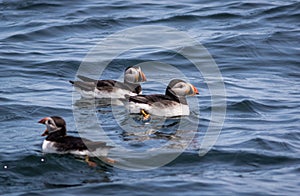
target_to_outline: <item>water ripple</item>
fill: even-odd
[[[76,194],[93,195],[101,193],[131,195],[152,195],[157,193],[194,195],[200,192],[205,195],[224,194],[295,195],[299,192],[299,131],[300,116],[299,91],[299,41],[300,31],[299,27],[300,3],[294,0],[280,1],[238,1],[214,2],[206,0],[197,3],[193,1],[155,1],[151,0],[146,2],[121,0],[112,2],[90,0],[84,1],[4,0],[0,2],[0,71],[1,75],[0,80],[0,119],[2,131],[0,161],[0,192],[10,195],[18,194],[23,195]],[[158,61],[170,64],[179,69],[200,89],[200,95],[195,99],[200,106],[200,115],[192,103],[191,114],[186,123],[194,124],[200,116],[198,130],[188,130],[197,132],[190,145],[183,154],[167,165],[156,170],[140,172],[131,172],[104,165],[98,160],[100,166],[96,169],[90,168],[82,160],[72,156],[47,155],[41,154],[41,144],[43,139],[37,131],[42,128],[37,122],[40,118],[51,115],[59,115],[65,118],[71,135],[78,135],[72,112],[75,107],[81,107],[84,118],[80,126],[88,133],[98,129],[99,125],[103,126],[107,135],[116,143],[125,147],[141,151],[164,144],[176,133],[176,118],[165,121],[154,120],[157,133],[150,135],[145,131],[152,127],[138,122],[133,129],[136,136],[116,125],[126,126],[133,117],[127,114],[122,107],[118,109],[120,119],[115,119],[108,105],[98,104],[94,111],[86,100],[79,100],[72,106],[72,87],[67,81],[74,79],[78,68],[88,51],[107,36],[126,28],[146,24],[166,25],[187,32],[190,36],[204,45],[214,58],[221,71],[226,87],[227,114],[223,128],[217,142],[212,151],[202,158],[198,156],[199,147],[211,121],[211,95],[206,83],[211,82],[201,76],[189,61],[171,51],[145,48],[128,52],[115,59],[101,77],[107,79],[116,79],[121,75],[125,67],[147,61]],[[161,93],[165,87],[157,84],[161,81],[168,81],[173,73],[161,67],[158,74],[147,70],[148,82],[142,84],[145,93]],[[84,123],[90,112],[96,112],[99,121],[95,126]]]

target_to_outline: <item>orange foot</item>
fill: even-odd
[[[87,155],[85,158],[85,162],[91,167],[97,167],[97,164],[95,162],[91,161],[89,157]]]
[[[103,157],[102,159],[103,161],[111,164],[115,164],[116,162],[116,160],[106,157]]]
[[[140,113],[143,115],[143,120],[146,121],[150,119],[150,114],[146,112],[144,111],[146,110],[141,109]]]

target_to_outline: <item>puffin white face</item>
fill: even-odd
[[[145,82],[146,80],[145,74],[142,71],[140,67],[131,67],[129,68],[125,71],[124,78],[125,81],[131,83],[136,83]]]
[[[176,95],[181,96],[186,96],[190,95],[191,96],[197,94],[199,94],[198,90],[193,85],[189,83],[183,82],[178,82],[178,83],[174,85],[174,86],[170,89],[175,92]]]
[[[43,136],[47,135],[56,131],[58,131],[62,129],[62,127],[58,127],[55,122],[53,118],[49,117],[46,117],[42,119],[37,123],[45,124],[47,128],[43,134],[41,135]]]

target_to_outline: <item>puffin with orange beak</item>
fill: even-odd
[[[191,84],[179,79],[174,79],[169,82],[164,95],[162,94],[144,95],[130,96],[128,99],[128,103],[127,107],[128,107],[130,113],[139,113],[143,115],[144,120],[147,120],[150,116],[150,114],[157,116],[161,116],[168,117],[189,115],[190,111],[186,98],[186,96],[193,96],[199,94],[198,89]]]
[[[109,151],[112,147],[107,145],[105,142],[98,141],[96,142],[83,138],[71,136],[68,136],[67,133],[66,124],[64,119],[58,116],[53,116],[49,117],[46,117],[37,122],[46,125],[46,129],[42,135],[43,136],[47,136],[43,142],[42,147],[42,151],[45,153],[69,154],[85,156],[85,161],[91,166],[96,166],[96,163],[90,161],[89,157],[101,157],[101,161],[102,160],[109,163],[114,163],[114,160],[107,157]]]
[[[83,98],[97,98],[102,99],[109,98],[120,99],[125,98],[125,95],[138,95],[142,93],[142,89],[140,83],[146,81],[146,77],[139,66],[130,66],[125,69],[124,76],[124,82],[121,82],[113,80],[96,80],[80,75],[76,76],[81,80],[75,81],[70,81],[70,83],[74,85],[75,89],[79,92]]]

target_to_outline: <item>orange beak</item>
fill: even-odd
[[[46,117],[44,118],[39,121],[38,122],[38,123],[45,124],[45,123],[48,119],[48,117]],[[47,128],[41,136],[45,136],[48,135],[48,131]]]
[[[141,71],[139,75],[139,78],[141,82],[143,82],[147,81],[145,74]]]
[[[45,123],[48,119],[48,117],[46,117],[44,118],[39,121],[37,122],[41,124],[45,124]]]
[[[136,82],[145,82],[146,80],[146,76],[145,75],[141,70],[140,68],[138,76],[136,76]]]
[[[195,94],[199,94],[199,93],[198,89],[194,86],[192,85],[193,90]]]
[[[197,88],[193,85],[189,83],[187,84],[191,87],[188,89],[187,89],[185,93],[187,94],[185,95],[194,96],[195,94],[199,94],[199,92]]]

